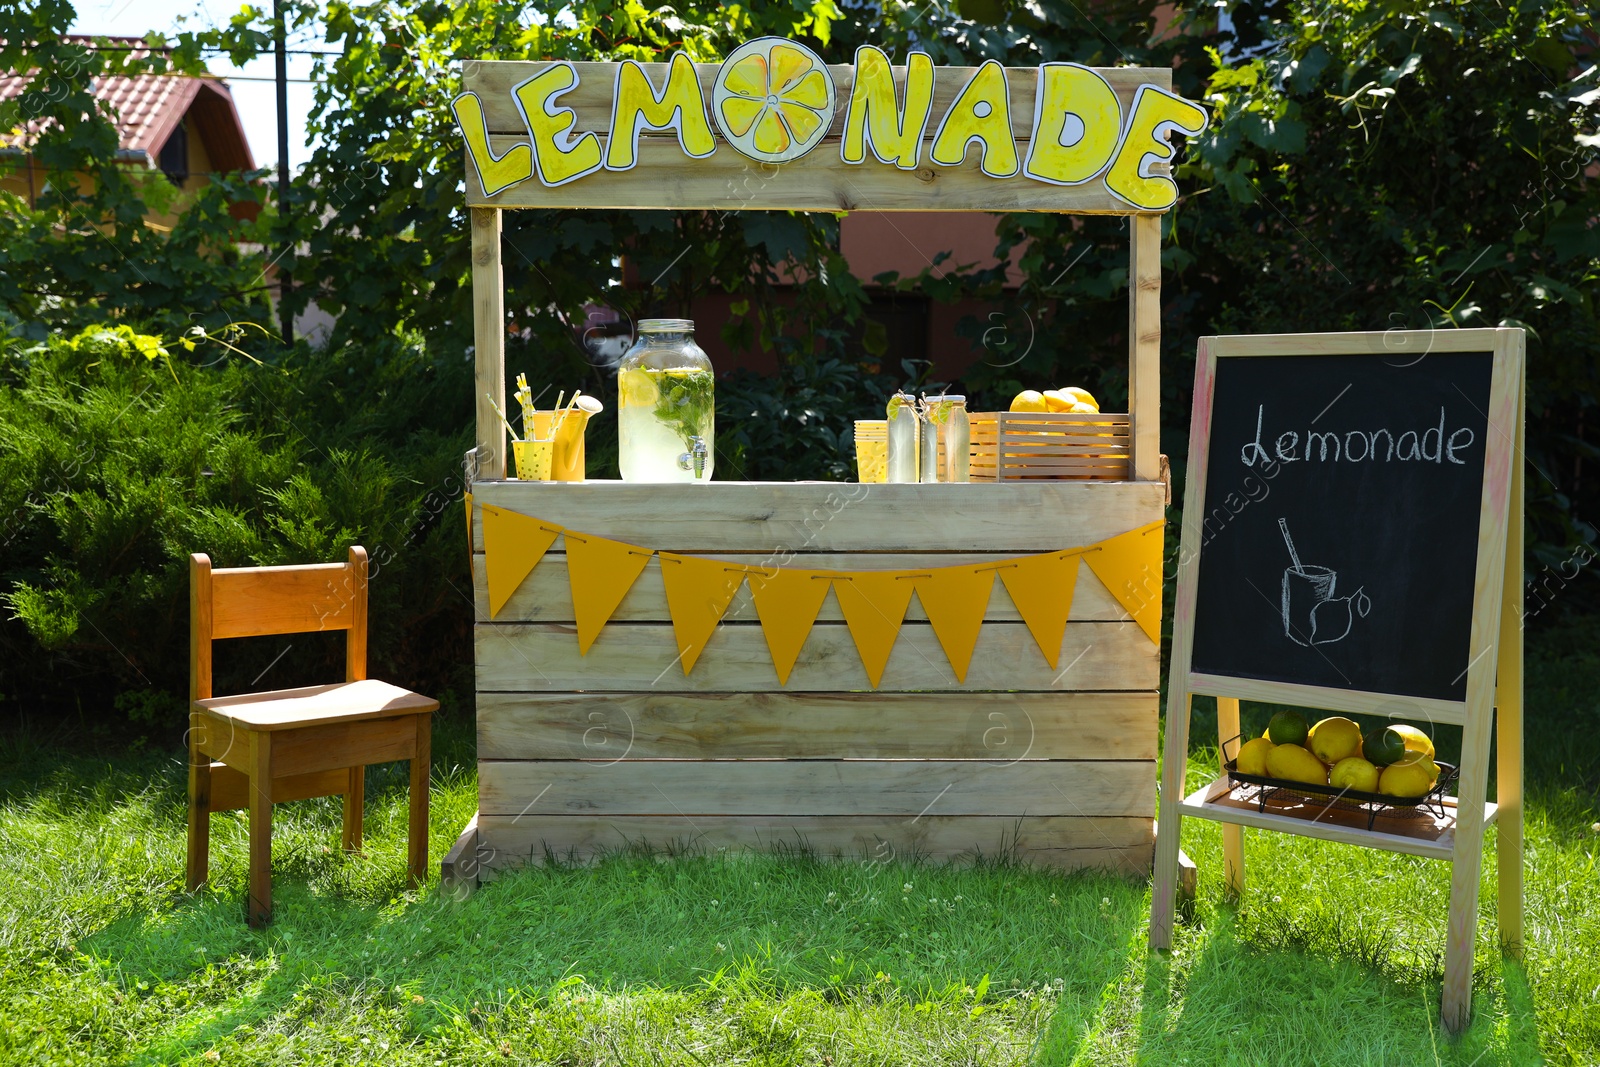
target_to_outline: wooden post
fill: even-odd
[[[194,701],[211,697],[212,684],[212,607],[211,568],[209,558],[201,553],[191,555],[191,672],[188,744],[188,809],[186,875],[186,889],[192,893],[207,881],[209,860],[209,828],[211,779],[210,756],[201,751],[201,731],[205,728],[201,717],[194,709]]]
[[[1160,346],[1161,337],[1160,304],[1161,269],[1160,262],[1161,215],[1132,215],[1130,220],[1129,303],[1129,409],[1131,428],[1133,478],[1144,481],[1158,480],[1160,476]]]
[[[1223,823],[1223,836],[1225,884],[1227,894],[1236,899],[1242,897],[1244,884],[1243,826],[1231,823]],[[1225,759],[1222,749],[1224,743],[1240,734],[1240,701],[1236,698],[1216,697],[1217,707],[1219,746],[1219,754]]]
[[[1169,675],[1159,819],[1165,831],[1157,835],[1155,854],[1149,946],[1153,949],[1170,949],[1179,864],[1180,805],[1184,798],[1189,723],[1192,699],[1189,691],[1188,665],[1191,661],[1196,583],[1190,573],[1199,560],[1180,555]],[[1204,501],[1209,428],[1197,447],[1191,446],[1185,483],[1186,500]],[[1199,339],[1195,387],[1197,396],[1209,396],[1215,373],[1215,359],[1211,353],[1209,337]],[[1184,507],[1180,542],[1185,546],[1199,544],[1203,518],[1201,507]]]
[[[414,716],[416,732],[415,751],[410,762],[408,838],[408,867],[409,883],[413,888],[426,881],[429,849],[429,792],[431,753],[431,714],[419,714]]]
[[[249,779],[249,849],[247,914],[249,924],[254,927],[265,926],[271,919],[272,764],[273,734],[252,729],[249,733],[250,772]]]
[[[1524,372],[1519,403],[1512,474],[1506,568],[1504,580],[1496,695],[1497,713],[1497,788],[1498,924],[1502,951],[1516,959],[1522,956],[1523,926],[1523,743],[1524,566],[1523,551],[1526,386]]]
[[[369,564],[367,552],[362,546],[351,546],[348,556],[345,594],[350,598],[351,612],[350,625],[347,631],[347,683],[367,679],[368,641],[368,582]]]
[[[475,351],[474,401],[476,414],[476,479],[499,480],[505,477],[505,434],[493,404],[505,410],[504,365],[505,325],[503,276],[500,251],[501,213],[495,209],[474,208],[470,210]]]
[[[342,848],[349,852],[360,852],[363,840],[364,802],[364,766],[354,766],[347,769],[347,781],[344,795],[342,819]]]
[[[1487,575],[1480,574],[1469,645],[1474,655],[1468,666],[1456,826],[1452,856],[1452,879],[1447,925],[1441,1020],[1446,1032],[1459,1034],[1469,1023],[1486,809],[1488,766],[1496,695],[1503,682],[1497,683],[1497,672],[1504,654],[1497,649],[1493,660],[1487,655],[1501,636],[1506,621],[1499,616],[1506,597],[1505,584],[1512,570],[1507,554],[1513,539],[1509,522],[1516,509],[1511,498],[1522,459],[1514,446],[1486,461],[1484,494],[1480,511],[1479,552],[1491,561]],[[1521,378],[1507,383],[1497,374],[1490,391],[1490,426],[1517,426],[1523,401]],[[1499,598],[1492,597],[1493,584],[1501,585]],[[1501,339],[1499,346],[1517,342]],[[1522,365],[1519,351],[1515,365]],[[1516,333],[1505,329],[1503,336]]]

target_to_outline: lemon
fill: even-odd
[[[1080,402],[1074,404],[1070,410],[1074,413],[1098,413],[1098,408],[1092,405]]]
[[[1096,412],[1100,410],[1098,402],[1095,397],[1086,390],[1079,387],[1067,387],[1059,391],[1070,395],[1079,403],[1086,405],[1092,410]]]
[[[1274,746],[1270,739],[1262,737],[1247,741],[1241,748],[1236,759],[1236,771],[1241,774],[1266,775],[1267,759]]]
[[[1024,390],[1016,395],[1010,406],[1010,412],[1044,412],[1048,410],[1046,398],[1038,390]]]
[[[649,371],[637,368],[620,372],[618,376],[619,407],[640,406],[654,406],[659,398],[659,390],[654,377]]]
[[[816,146],[826,135],[835,111],[835,87],[825,63],[810,49],[791,41],[766,37],[747,42],[729,54],[723,63],[713,84],[712,114],[728,142],[741,153],[762,162],[781,163],[798,158]]]
[[[1290,710],[1282,710],[1273,715],[1267,729],[1267,735],[1275,745],[1302,745],[1307,740],[1308,732],[1304,718],[1297,712]]]
[[[1385,767],[1401,760],[1406,752],[1403,736],[1395,729],[1386,727],[1369,733],[1364,740],[1362,753],[1367,760],[1380,767]]]
[[[1068,412],[1073,410],[1077,403],[1076,399],[1064,390],[1045,390],[1042,395],[1048,412]]]
[[[1421,730],[1413,726],[1401,724],[1388,727],[1401,735],[1407,751],[1421,753],[1431,760],[1435,754],[1435,747],[1429,736]]]
[[[1307,745],[1322,762],[1331,766],[1348,757],[1361,754],[1363,740],[1359,725],[1347,718],[1334,716],[1319,721],[1309,732]]]
[[[1432,789],[1437,781],[1439,770],[1430,758],[1420,758],[1397,763],[1383,770],[1379,782],[1378,791],[1393,796],[1408,798],[1422,796]]]
[[[1327,770],[1318,758],[1307,749],[1298,744],[1284,744],[1275,746],[1267,755],[1266,764],[1268,773],[1273,777],[1310,784],[1327,784]]]
[[[1369,793],[1378,791],[1380,776],[1379,769],[1361,756],[1351,756],[1341,760],[1331,768],[1329,775],[1329,783],[1335,787]]]

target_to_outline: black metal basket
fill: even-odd
[[[1443,820],[1448,814],[1444,799],[1458,775],[1458,766],[1435,760],[1440,772],[1434,787],[1421,796],[1408,798],[1277,778],[1269,776],[1242,773],[1237,770],[1237,754],[1245,739],[1237,734],[1222,745],[1223,764],[1231,785],[1249,784],[1259,787],[1255,800],[1259,811],[1265,812],[1268,800],[1283,799],[1314,802],[1327,799],[1329,808],[1351,811],[1366,815],[1369,830],[1379,816],[1411,816],[1419,807]],[[1229,746],[1234,746],[1230,756]]]

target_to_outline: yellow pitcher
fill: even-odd
[[[574,406],[565,410],[564,422],[560,411],[542,410],[533,412],[532,438],[537,439],[549,439],[554,435],[551,478],[558,481],[582,481],[586,476],[585,439],[586,423],[592,412],[581,406]]]

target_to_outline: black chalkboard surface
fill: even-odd
[[[1365,692],[1456,700],[1465,699],[1493,352],[1486,351],[1399,358],[1387,355],[1242,356],[1218,359],[1213,393],[1197,579],[1191,669],[1202,674],[1296,683]]]

